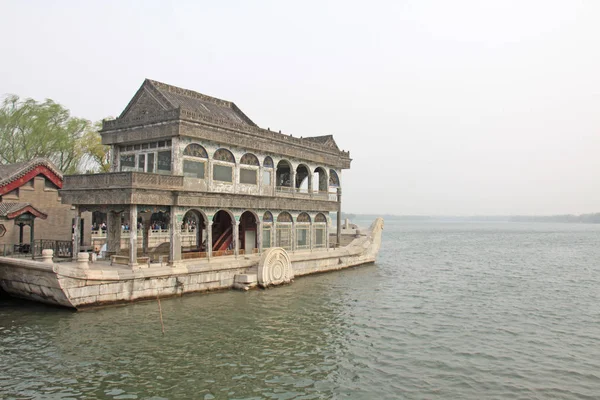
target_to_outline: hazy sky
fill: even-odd
[[[0,94],[12,93],[37,99],[51,98],[69,108],[75,116],[96,120],[119,114],[146,77],[235,102],[257,125],[297,136],[333,134],[340,148],[351,151],[352,168],[342,174],[345,212],[448,215],[543,214],[600,212],[600,1],[554,0],[462,0],[360,1],[0,1],[0,22],[4,34],[0,46]]]

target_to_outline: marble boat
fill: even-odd
[[[9,294],[73,308],[217,289],[263,287],[289,282],[293,277],[374,262],[380,245],[383,221],[378,219],[364,234],[355,234],[348,239],[342,232],[342,170],[351,168],[350,153],[339,149],[332,135],[298,137],[260,128],[233,103],[193,91],[146,79],[117,119],[104,121],[101,131],[102,143],[110,147],[111,171],[107,173],[65,176],[60,193],[61,200],[75,211],[72,247],[73,261],[56,263],[48,249],[40,262],[0,258],[0,287]],[[84,244],[82,215],[92,218],[91,225],[104,227],[92,235],[92,245]],[[337,228],[335,236],[330,230],[332,213],[337,213]],[[107,261],[94,262],[99,251]]]
[[[236,288],[245,290],[259,286],[263,288],[292,282],[295,278],[309,274],[337,270],[376,261],[381,242],[383,220],[377,219],[365,233],[357,235],[347,246],[318,251],[300,251],[289,253],[281,248],[271,248],[260,254],[237,256],[226,256],[201,260],[185,260],[176,265],[153,263],[147,268],[133,269],[121,264],[110,265],[109,261],[90,262],[88,253],[79,253],[83,256],[75,262],[53,263],[51,249],[45,252],[46,259],[39,261],[4,257],[0,257],[0,288],[11,296],[74,309],[183,295],[187,293]]]

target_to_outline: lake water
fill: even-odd
[[[495,223],[413,223],[387,222],[378,264],[297,279],[292,285],[266,290],[191,295],[161,301],[166,332],[162,335],[156,301],[75,313],[5,298],[0,300],[0,399],[41,399],[184,399],[600,399],[600,225]]]

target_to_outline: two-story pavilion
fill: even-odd
[[[108,254],[128,253],[130,265],[135,266],[139,256],[156,254],[168,247],[169,261],[174,264],[183,259],[258,253],[263,249],[278,246],[290,251],[325,249],[329,246],[328,231],[329,212],[339,211],[341,202],[341,171],[350,168],[350,153],[339,150],[332,136],[296,137],[260,128],[245,115],[234,103],[147,79],[118,118],[104,121],[101,133],[103,143],[111,146],[111,173],[66,176],[61,194],[63,202],[76,205],[80,212],[87,211],[106,213]]]

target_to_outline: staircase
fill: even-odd
[[[221,234],[215,242],[213,246],[213,251],[220,251],[227,250],[233,239],[232,229],[231,225]]]

